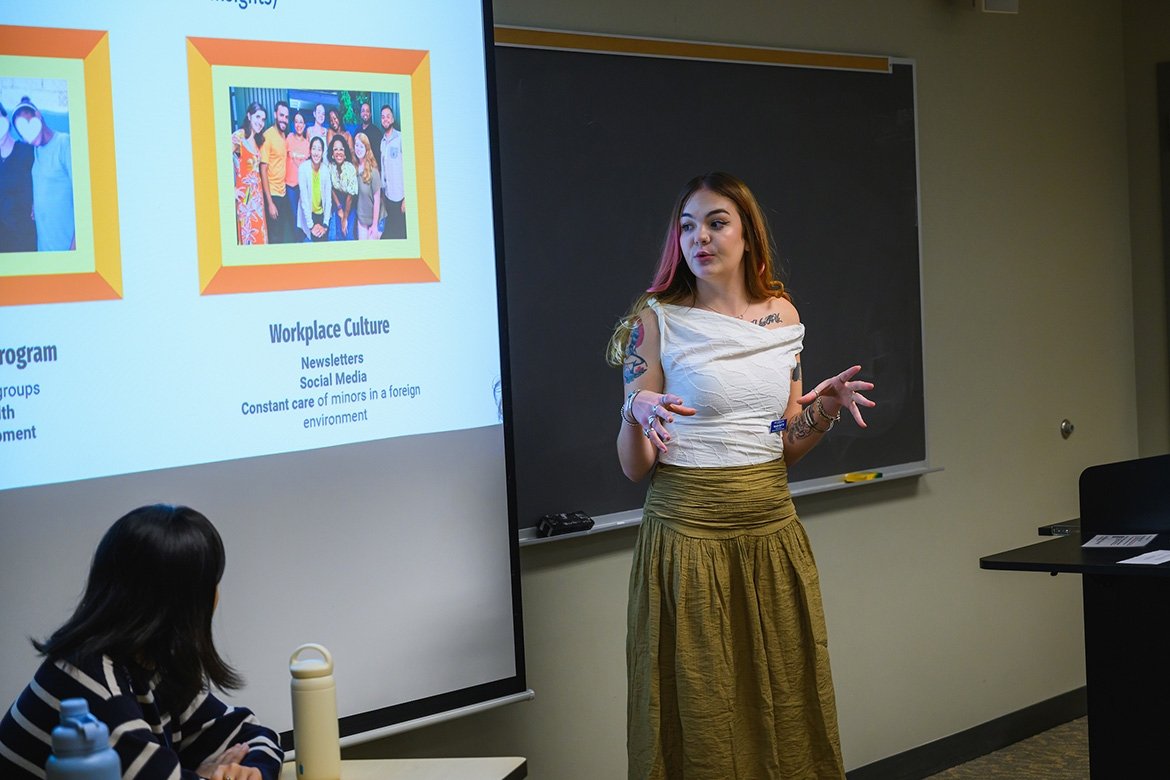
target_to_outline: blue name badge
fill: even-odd
[[[787,426],[787,420],[783,418],[770,422],[769,431],[771,433],[775,433],[786,430]]]

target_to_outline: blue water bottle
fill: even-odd
[[[86,699],[65,699],[61,702],[60,723],[52,732],[52,744],[53,752],[45,766],[46,780],[121,780],[121,767],[118,754],[109,746],[109,732],[107,726],[89,712]]]

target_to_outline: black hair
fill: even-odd
[[[387,104],[380,107],[379,115],[380,117],[381,113],[388,110],[391,114],[394,120],[391,124],[392,129],[397,127],[398,120],[397,113],[392,105]]]
[[[344,136],[339,132],[334,134],[333,138],[326,145],[326,151],[331,157],[334,141],[339,139],[346,156],[346,161],[352,162],[349,146]]]
[[[26,112],[29,114],[35,115],[38,111],[37,109],[28,96],[22,96],[12,114],[13,119],[15,119],[17,114]]]
[[[336,171],[336,175],[340,178],[341,175],[342,165],[337,163],[333,160],[333,152],[334,142],[339,141],[343,150],[345,161],[352,163],[352,156],[345,138],[341,133],[336,133],[327,145],[325,151],[327,158],[332,170]]]
[[[240,676],[218,653],[212,640],[212,621],[217,589],[225,567],[225,552],[219,533],[204,515],[188,507],[159,504],[137,508],[117,520],[101,539],[93,558],[85,590],[72,617],[43,642],[33,641],[34,647],[49,659],[75,662],[104,653],[119,662],[159,673],[159,695],[172,705],[184,705],[211,683],[223,690],[237,689],[244,683]]]
[[[273,114],[275,118],[276,109],[282,106],[289,110],[291,110],[288,102],[282,99],[277,101],[274,105]]]
[[[295,119],[299,116],[302,120],[304,128],[299,135],[303,138],[307,137],[307,131],[311,124],[311,123],[305,113],[299,110],[291,111],[289,121],[293,135],[297,135],[295,128]]]
[[[251,127],[250,117],[258,111],[263,112],[267,120],[267,110],[258,102],[253,101],[246,109],[242,125],[245,138],[254,138],[254,142],[258,150],[263,145],[266,139],[262,131],[254,133]]]

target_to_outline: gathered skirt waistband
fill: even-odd
[[[695,537],[716,538],[746,534],[761,535],[772,533],[796,520],[796,513],[788,487],[786,465],[782,458],[765,463],[742,466],[711,468],[695,468],[658,464],[646,500],[644,514],[650,516],[676,532]]]

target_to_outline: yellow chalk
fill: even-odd
[[[882,476],[882,472],[871,471],[867,472],[854,472],[845,474],[842,481],[849,483],[867,481],[879,478]]]

